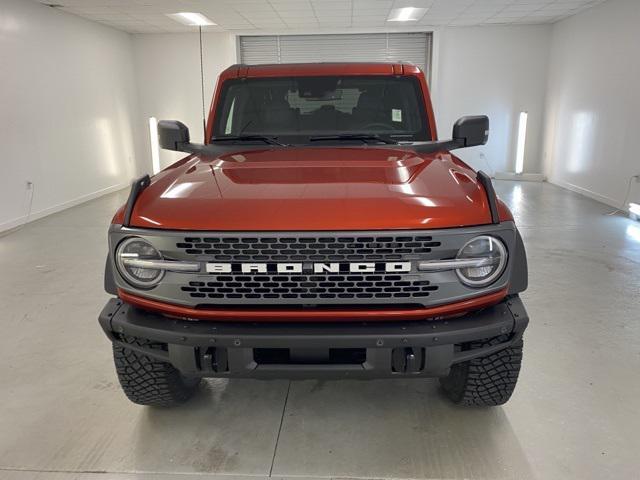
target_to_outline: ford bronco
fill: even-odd
[[[109,246],[104,287],[112,296],[98,318],[111,342],[119,381],[129,400],[142,405],[174,406],[192,397],[203,377],[312,379],[439,378],[444,395],[457,404],[485,406],[500,405],[510,398],[518,377],[528,316],[518,295],[528,287],[525,248],[508,207],[497,198],[490,178],[453,155],[452,150],[486,144],[490,124],[487,116],[466,116],[455,122],[451,139],[439,141],[427,83],[421,69],[409,64],[337,64],[235,65],[221,73],[209,111],[204,144],[191,143],[188,128],[178,121],[159,121],[160,147],[189,154],[152,177],[144,176],[133,183],[128,200],[113,217],[108,236]]]

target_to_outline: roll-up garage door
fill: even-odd
[[[418,66],[430,76],[430,68],[432,33],[416,33],[342,34],[262,36],[241,36],[239,41],[241,62],[247,64],[325,62],[382,62],[401,61],[413,63]]]

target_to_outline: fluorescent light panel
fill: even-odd
[[[178,12],[180,13],[167,14],[167,16],[183,24],[191,26],[208,26],[215,25],[217,24],[205,16],[199,13],[193,12]]]
[[[522,174],[524,169],[524,158],[526,138],[526,132],[528,115],[527,112],[520,112],[519,121],[517,143],[516,157],[515,172],[517,174]]]
[[[387,17],[387,21],[399,22],[414,21],[420,20],[424,16],[428,9],[426,8],[409,7],[400,8],[392,9],[388,18]]]
[[[154,117],[149,117],[149,128],[150,140],[152,163],[152,170],[153,174],[159,173],[160,169],[159,147],[158,138],[157,119]]]

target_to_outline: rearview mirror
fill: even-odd
[[[176,151],[184,151],[184,147],[190,142],[189,128],[180,121],[170,120],[162,120],[158,122],[158,138],[160,147],[164,149]]]
[[[486,144],[488,140],[489,128],[489,117],[482,115],[484,116],[465,116],[457,120],[453,127],[453,132],[452,137],[454,142],[460,146],[460,148],[482,145]]]

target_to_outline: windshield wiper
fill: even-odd
[[[367,144],[369,140],[387,144],[398,144],[398,142],[389,138],[385,138],[380,136],[376,134],[340,134],[338,135],[331,135],[315,136],[309,137],[309,141],[313,142],[316,141],[333,141],[356,140],[360,140]]]
[[[228,141],[262,141],[267,144],[273,145],[284,146],[288,145],[281,143],[276,140],[277,137],[271,137],[259,135],[231,135],[227,136],[223,136],[211,138],[213,142]]]

